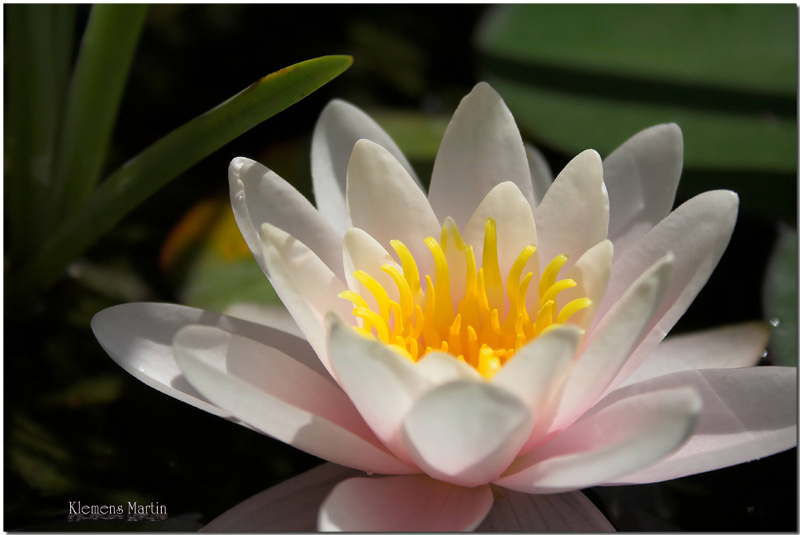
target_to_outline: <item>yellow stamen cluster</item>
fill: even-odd
[[[364,336],[382,341],[414,363],[432,351],[447,352],[468,363],[486,378],[492,377],[524,344],[548,330],[565,323],[577,312],[589,306],[592,302],[586,297],[571,300],[559,310],[555,298],[561,291],[577,286],[573,279],[556,280],[559,271],[567,260],[567,255],[559,255],[551,260],[540,277],[538,295],[531,297],[533,304],[529,309],[526,303],[529,284],[534,276],[534,272],[522,273],[529,260],[537,251],[532,244],[523,249],[509,271],[505,292],[498,262],[496,222],[488,217],[485,226],[482,266],[478,270],[473,247],[464,243],[454,223],[449,218],[442,230],[441,246],[432,236],[424,240],[433,255],[435,267],[435,284],[429,275],[425,275],[425,288],[422,287],[416,262],[407,247],[397,239],[390,242],[400,259],[402,270],[385,263],[381,269],[391,277],[398,289],[399,301],[394,301],[375,278],[360,269],[354,272],[354,278],[368,290],[375,299],[378,310],[372,310],[362,296],[351,290],[340,293],[341,297],[354,303],[353,314],[361,319],[361,325],[353,328]],[[450,268],[446,254],[452,245],[466,258],[465,293],[456,308],[451,297]]]

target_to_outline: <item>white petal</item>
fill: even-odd
[[[529,494],[506,489],[497,489],[492,509],[489,514],[477,528],[478,532],[614,532],[614,528],[605,517],[584,494],[578,491],[558,494]]]
[[[314,208],[312,204],[293,187],[276,174],[257,162],[243,157],[233,159],[229,167],[230,196],[235,219],[251,251],[264,270],[265,266],[262,256],[259,235],[262,224],[267,223],[282,229],[304,243],[340,278],[342,274],[341,253],[342,235]]]
[[[589,298],[592,303],[588,308],[576,314],[578,320],[576,324],[586,331],[590,327],[595,311],[602,301],[611,275],[614,250],[611,240],[603,240],[585,252],[575,263],[566,274],[565,278],[574,280],[578,284],[574,287],[566,289],[559,294],[556,301],[560,309],[573,299],[584,297]]]
[[[211,401],[258,430],[308,453],[336,463],[362,470],[386,473],[414,473],[415,469],[403,463],[386,451],[361,418],[345,394],[318,374],[294,361],[280,352],[249,339],[208,326],[189,326],[176,333],[173,345],[176,360],[189,382]]]
[[[509,475],[498,480],[496,484],[519,491],[539,493],[559,492],[589,487],[634,471],[667,455],[682,443],[691,431],[703,405],[700,396],[693,388],[679,388],[648,393],[622,400],[589,414],[568,428],[548,443],[517,459],[508,471]]]
[[[430,385],[437,385],[452,381],[461,380],[483,381],[482,377],[475,368],[461,360],[448,353],[436,352],[430,352],[415,365],[416,372],[427,380]]]
[[[719,190],[704,193],[693,198],[683,204],[638,241],[621,258],[617,257],[605,297],[596,317],[595,322],[629,286],[631,281],[650,264],[670,251],[675,254],[675,265],[665,296],[655,315],[657,323],[631,357],[610,387],[614,388],[630,375],[650,353],[683,314],[705,284],[728,244],[735,224],[738,208],[738,196],[730,191]]]
[[[273,327],[302,338],[303,334],[289,312],[282,304],[276,305],[269,305],[258,303],[241,302],[243,303],[234,303],[226,307],[223,312],[226,315],[256,323]]]
[[[305,340],[274,325],[261,325],[211,312],[173,304],[149,303],[133,303],[107,308],[94,316],[91,323],[92,330],[103,348],[126,371],[143,382],[159,391],[213,414],[230,417],[229,412],[211,403],[187,382],[174,359],[172,351],[172,340],[176,332],[185,326],[194,324],[215,326],[230,332],[242,335],[278,349],[319,373],[328,375],[313,350]]]
[[[490,482],[509,465],[530,433],[532,425],[532,418],[527,408],[516,396],[490,384],[467,381],[456,381],[446,383],[429,391],[419,398],[405,418],[404,429],[406,446],[412,458],[425,472],[438,479],[458,485],[473,487]]]
[[[613,392],[599,403],[598,407],[605,406],[617,400],[652,390],[688,385],[699,391],[703,398],[703,409],[694,432],[680,449],[652,466],[630,475],[614,479],[613,484],[633,484],[663,481],[725,467],[757,459],[797,446],[797,368],[759,367],[754,368],[711,370],[695,370],[679,372],[637,383]]]
[[[344,480],[359,475],[359,471],[330,463],[326,463],[268,489],[248,499],[232,508],[213,520],[199,531],[210,532],[311,532],[317,530],[317,518],[321,504],[335,486]]]
[[[538,206],[552,183],[553,179],[551,168],[542,154],[536,147],[531,144],[526,142],[524,144],[531,177],[534,202],[534,207]]]
[[[483,520],[492,505],[492,493],[488,485],[475,488],[467,488],[450,485],[423,475],[413,475],[376,478],[353,478],[340,483],[332,492],[320,509],[318,529],[322,531],[375,532],[402,532],[471,531]]]
[[[723,327],[706,331],[669,337],[660,343],[641,365],[622,385],[623,386],[674,372],[697,369],[736,368],[753,366],[757,363],[769,340],[769,330],[765,323],[758,322],[750,322]]]
[[[428,199],[441,222],[450,215],[461,228],[482,200],[496,184],[506,181],[515,182],[530,206],[534,205],[528,162],[519,132],[512,116],[499,94],[486,83],[479,83],[460,103],[447,128],[435,160]]]
[[[418,180],[410,164],[389,135],[370,117],[360,109],[349,103],[338,99],[330,102],[323,110],[315,126],[312,140],[311,155],[311,171],[316,203],[320,211],[341,234],[349,228],[345,203],[347,167],[354,146],[359,139],[367,139],[387,149],[407,171],[421,189]]]
[[[389,248],[391,239],[398,239],[406,245],[420,266],[421,277],[430,272],[431,254],[423,240],[430,236],[438,237],[441,229],[440,225],[424,194],[410,177],[408,173],[387,150],[368,140],[360,140],[355,144],[347,172],[347,207],[352,226],[360,228],[367,232],[385,248]]]
[[[393,351],[385,344],[365,339],[332,315],[328,319],[330,326],[329,350],[333,369],[342,386],[365,420],[380,439],[397,455],[407,459],[400,432],[402,420],[415,401],[428,386],[428,382],[415,371],[413,363]]]
[[[680,128],[675,123],[654,126],[638,133],[629,139],[606,158],[603,164],[605,182],[608,192],[611,211],[609,225],[609,236],[620,254],[665,217],[671,211],[683,165],[683,140]]]
[[[545,266],[553,258],[560,254],[567,254],[571,259],[562,269],[566,270],[587,250],[607,237],[609,212],[607,192],[603,180],[602,160],[595,150],[586,150],[571,160],[556,178],[538,207],[535,215],[539,245],[540,265]]]
[[[378,281],[387,293],[389,298],[397,302],[399,301],[399,290],[390,275],[381,270],[382,265],[387,264],[397,268],[402,274],[402,268],[386,250],[371,236],[359,228],[352,228],[345,233],[343,259],[348,288],[364,297],[370,305],[371,310],[378,311],[378,304],[372,293],[352,275],[357,270],[362,270]]]
[[[515,394],[526,404],[535,420],[539,417],[541,411],[561,387],[575,355],[581,332],[573,326],[565,326],[544,334],[521,348],[508,363],[503,366],[492,379],[490,383]]]
[[[672,267],[672,257],[668,255],[654,265],[635,282],[600,323],[586,343],[567,380],[563,394],[558,403],[555,418],[549,429],[556,432],[571,423],[596,401],[614,378],[646,331],[665,291]]]
[[[326,350],[326,330],[324,324],[324,314],[329,311],[334,311],[342,317],[350,318],[351,305],[337,296],[347,288],[326,265],[310,250],[302,243],[282,230],[264,223],[261,233],[264,260],[269,270],[269,279],[281,300],[293,317],[326,368],[330,370]]]

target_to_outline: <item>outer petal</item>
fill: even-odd
[[[703,396],[703,409],[694,432],[680,449],[652,466],[632,474],[608,482],[615,484],[648,483],[667,480],[725,467],[760,458],[789,449],[797,445],[797,368],[759,367],[751,368],[720,370],[692,370],[662,376],[621,388],[609,395],[594,408],[599,410],[618,400],[654,390],[689,384]]]
[[[615,531],[611,524],[582,492],[574,492],[555,494],[531,494],[518,492],[508,489],[499,489],[496,493],[493,507],[489,514],[475,531],[480,532],[611,532]]]
[[[92,330],[103,348],[126,371],[143,382],[159,391],[216,415],[230,417],[229,412],[211,403],[187,382],[174,359],[172,348],[172,338],[182,327],[193,324],[214,326],[247,337],[276,348],[317,372],[328,375],[313,350],[306,341],[273,325],[261,325],[203,310],[172,304],[150,303],[132,303],[107,308],[94,316],[91,323]]]
[[[227,511],[202,528],[201,531],[214,532],[311,532],[317,530],[317,519],[320,506],[333,488],[345,479],[359,475],[359,471],[330,463],[326,463],[281,483],[246,500]]]
[[[593,150],[586,150],[571,160],[556,178],[538,207],[535,214],[539,246],[540,265],[545,266],[555,255],[566,254],[571,258],[563,269],[567,269],[587,250],[607,237],[609,215],[608,198],[603,179],[603,167],[599,154]]]
[[[426,237],[439,235],[441,227],[424,194],[402,166],[387,150],[368,140],[359,140],[355,145],[347,171],[347,207],[352,226],[363,229],[378,241],[385,248],[389,248],[391,239],[399,239],[407,246],[420,266],[421,276],[430,272],[430,253],[424,243]]]
[[[528,143],[524,143],[527,158],[531,177],[534,202],[534,209],[540,203],[553,181],[553,177],[551,169],[541,152],[534,146]]]
[[[479,83],[460,103],[445,133],[434,164],[429,194],[430,202],[441,223],[450,215],[460,227],[464,225],[481,200],[495,186],[501,182],[513,181],[523,194],[529,205],[533,206],[533,196],[529,169],[523,143],[513,117],[498,93],[485,83]]]
[[[765,323],[751,322],[728,326],[701,332],[669,337],[657,346],[655,350],[646,358],[642,364],[622,385],[623,386],[667,374],[685,370],[747,367],[756,365],[769,340],[769,330]]]
[[[467,381],[456,381],[446,383],[425,393],[414,405],[405,418],[404,427],[405,444],[413,460],[427,473],[440,480],[463,486],[473,487],[490,482],[510,464],[529,434],[532,426],[532,418],[527,408],[516,396],[490,384]]]
[[[313,134],[311,152],[311,171],[316,203],[320,211],[341,234],[349,228],[345,201],[347,166],[354,146],[359,139],[367,139],[387,149],[407,171],[419,187],[419,181],[410,164],[392,139],[375,121],[359,108],[347,102],[337,99],[330,102],[323,110],[316,124]]]
[[[637,349],[612,384],[612,389],[629,376],[650,353],[683,314],[706,282],[728,244],[735,224],[738,207],[738,198],[734,192],[719,190],[704,193],[693,198],[682,205],[638,241],[620,258],[615,263],[604,301],[596,318],[601,316],[630,285],[631,281],[651,263],[670,251],[675,254],[675,265],[668,289],[656,314],[657,323]]]
[[[621,400],[591,414],[574,424],[548,443],[517,459],[508,470],[508,475],[496,481],[498,485],[525,492],[539,493],[560,492],[589,487],[649,465],[672,451],[681,444],[691,431],[703,405],[699,394],[691,388],[680,388],[643,394]]]
[[[318,529],[322,531],[412,532],[461,531],[474,530],[487,514],[492,505],[492,493],[488,485],[475,488],[458,487],[420,475],[378,478],[353,478],[340,483],[333,491],[320,509]]]
[[[401,462],[386,451],[361,418],[345,394],[320,376],[281,353],[248,339],[234,335],[213,327],[189,326],[176,333],[173,344],[176,360],[190,383],[213,402],[255,428],[299,449],[333,462],[361,470],[388,473],[408,473],[416,470]]]
[[[269,270],[270,281],[283,302],[328,370],[330,370],[326,350],[326,332],[324,324],[324,316],[327,311],[335,311],[343,317],[350,318],[351,305],[337,296],[347,288],[327,267],[319,258],[302,243],[283,231],[268,224],[264,224],[261,233],[264,260]]]
[[[249,321],[255,323],[274,327],[303,339],[303,334],[289,312],[282,304],[278,305],[271,305],[256,303],[243,302],[241,303],[234,303],[225,308],[223,314]]]
[[[230,196],[235,219],[251,251],[266,273],[266,268],[261,252],[259,234],[262,224],[267,223],[282,229],[304,243],[339,277],[342,278],[341,248],[342,236],[313,206],[310,202],[293,187],[276,174],[257,162],[246,158],[234,158],[229,167]]]
[[[609,225],[609,236],[620,254],[661,220],[671,211],[683,164],[683,140],[680,128],[673,123],[654,126],[642,131],[630,138],[604,160],[603,166],[605,181],[608,192],[611,209]]]

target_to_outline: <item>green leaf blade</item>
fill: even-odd
[[[797,366],[798,354],[798,324],[797,320],[798,288],[798,235],[795,229],[782,229],[769,261],[763,291],[765,316],[772,326],[769,354],[774,365]]]

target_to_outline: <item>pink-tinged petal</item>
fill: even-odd
[[[305,340],[289,332],[281,330],[280,325],[261,325],[208,311],[173,304],[151,303],[131,303],[108,308],[96,314],[92,319],[91,326],[97,340],[114,361],[129,373],[152,388],[213,414],[230,418],[229,412],[211,403],[187,382],[175,361],[172,350],[172,338],[182,327],[189,325],[209,325],[256,340],[263,344],[275,347],[320,374],[328,375],[313,350]]]
[[[573,316],[576,324],[585,330],[589,329],[595,312],[602,301],[611,275],[614,252],[613,246],[610,240],[603,240],[585,252],[575,263],[566,274],[565,278],[574,280],[577,285],[561,292],[556,299],[559,309],[566,305],[571,300],[585,297],[591,300],[592,305]]]
[[[627,378],[653,350],[683,314],[705,284],[728,244],[735,224],[738,210],[738,196],[731,191],[718,190],[701,194],[684,203],[628,249],[622,257],[617,257],[604,301],[600,307],[596,321],[630,285],[631,281],[650,264],[668,252],[675,253],[675,263],[669,286],[655,316],[657,323],[631,357],[610,387],[614,388]]]
[[[677,448],[691,432],[702,407],[701,397],[694,389],[685,387],[641,394],[623,399],[590,413],[544,445],[516,460],[504,476],[495,483],[521,492],[541,493],[561,492],[593,486],[635,471],[664,457]]]
[[[411,457],[427,474],[440,480],[463,486],[473,487],[490,482],[509,465],[527,438],[532,427],[532,417],[525,404],[514,395],[490,384],[467,381],[456,381],[446,383],[427,392],[418,399],[406,416],[404,423],[405,444]]]
[[[352,228],[345,233],[343,259],[347,284],[350,290],[354,291],[363,297],[370,306],[371,310],[378,311],[378,304],[371,291],[355,278],[354,271],[359,270],[364,271],[380,283],[387,293],[390,299],[399,302],[399,291],[396,284],[390,275],[381,269],[384,264],[392,265],[402,273],[402,268],[387,251],[371,236],[359,228]]]
[[[403,242],[414,256],[420,268],[421,276],[430,272],[431,254],[424,242],[426,237],[439,237],[441,227],[424,194],[405,169],[388,150],[368,140],[360,140],[355,144],[347,172],[348,180],[346,193],[348,214],[353,227],[361,228],[372,236],[385,248],[390,248],[390,240],[397,239]]]
[[[472,531],[483,520],[492,506],[492,492],[488,485],[475,488],[466,488],[447,484],[424,475],[365,478],[352,478],[341,483],[333,490],[320,509],[318,527],[320,531],[373,532],[407,532]]]
[[[769,329],[766,324],[759,322],[748,322],[700,332],[669,337],[660,343],[636,371],[623,382],[621,386],[625,386],[659,376],[680,371],[699,369],[736,368],[753,366],[757,364],[769,340]]]
[[[496,223],[498,262],[502,278],[505,285],[510,270],[522,250],[529,245],[537,245],[536,225],[530,205],[515,184],[511,182],[503,182],[494,187],[480,203],[464,229],[464,241],[473,246],[479,267],[482,258],[484,237],[487,218],[492,217]],[[527,269],[522,272],[523,277],[534,263],[529,260]],[[535,281],[538,278],[537,266],[533,266]]]
[[[496,493],[492,509],[482,523],[475,530],[479,532],[614,532],[614,528],[606,518],[583,493],[577,491],[557,494],[529,494],[506,489],[499,489]]]
[[[226,315],[245,320],[255,323],[270,326],[294,335],[303,339],[303,334],[293,318],[286,308],[282,304],[276,305],[271,305],[256,303],[243,302],[231,304],[222,311]]]
[[[589,248],[606,239],[608,227],[609,209],[607,192],[603,180],[603,170],[601,158],[595,150],[586,150],[572,159],[556,178],[537,208],[535,217],[539,244],[540,265],[545,266],[558,254],[566,254],[571,258],[562,269],[566,270]]]
[[[629,139],[606,158],[603,163],[605,182],[608,191],[611,213],[609,224],[609,234],[619,254],[623,253],[627,248],[669,214],[672,208],[683,165],[683,135],[678,125],[671,123],[654,126],[638,133]]]
[[[530,206],[534,205],[530,173],[523,143],[513,117],[498,93],[487,84],[482,82],[476,85],[472,91],[462,99],[447,128],[435,160],[429,192],[429,200],[441,222],[450,215],[461,228],[467,223],[468,219],[483,198],[498,184],[505,181],[511,181],[517,185]]]
[[[412,473],[417,470],[398,460],[382,446],[342,391],[319,375],[275,349],[213,327],[189,325],[175,335],[173,346],[176,361],[189,382],[208,399],[256,429],[308,453],[336,463],[362,470],[386,473]]]
[[[552,183],[553,179],[551,168],[542,154],[536,147],[528,143],[524,143],[531,179],[534,203],[534,207],[538,206]]]
[[[344,233],[349,227],[346,209],[346,187],[348,163],[356,142],[361,139],[367,139],[387,149],[406,170],[420,188],[419,181],[410,164],[390,136],[368,115],[357,107],[347,102],[337,99],[330,102],[323,110],[315,126],[311,149],[311,172],[316,204],[320,211],[340,233]]]
[[[552,398],[561,388],[569,367],[573,361],[581,334],[579,330],[572,326],[563,326],[540,336],[518,350],[511,360],[501,368],[491,380],[492,384],[515,394],[525,403],[534,419],[537,420],[542,410]]]
[[[255,258],[266,272],[266,268],[261,252],[259,232],[265,222],[282,229],[302,242],[318,256],[328,266],[331,271],[341,278],[342,274],[341,252],[342,236],[314,207],[309,201],[293,187],[272,171],[255,161],[241,157],[233,159],[229,167],[229,177],[230,195],[234,215],[240,230]]]
[[[326,330],[324,324],[325,312],[334,311],[344,318],[351,318],[351,304],[337,296],[347,289],[340,279],[311,251],[304,244],[282,230],[265,223],[261,229],[263,256],[269,271],[269,279],[281,300],[293,317],[326,368],[330,371],[326,350]]]
[[[667,255],[645,272],[629,289],[603,319],[588,341],[571,371],[556,409],[554,421],[549,427],[550,432],[563,429],[574,421],[600,397],[646,332],[667,286],[673,262],[671,255]]]
[[[598,409],[616,401],[650,391],[678,386],[691,386],[703,396],[703,409],[695,430],[682,447],[652,466],[626,476],[616,478],[607,482],[615,484],[632,484],[658,482],[717,469],[757,459],[797,446],[797,368],[757,367],[753,368],[684,371],[662,376],[621,388],[609,395],[598,404]]]
[[[414,364],[382,343],[364,338],[331,314],[328,318],[330,326],[329,350],[332,367],[340,383],[364,419],[380,439],[398,456],[407,459],[400,432],[403,418],[416,400],[428,386],[428,382],[415,371]]]
[[[415,364],[416,372],[427,380],[430,385],[437,385],[452,381],[462,380],[483,381],[483,378],[474,367],[448,353],[436,352],[431,352]]]
[[[360,475],[360,471],[330,463],[325,463],[319,466],[268,489],[246,500],[227,511],[203,527],[200,531],[211,532],[309,532],[316,531],[320,506],[333,488],[342,481]]]

